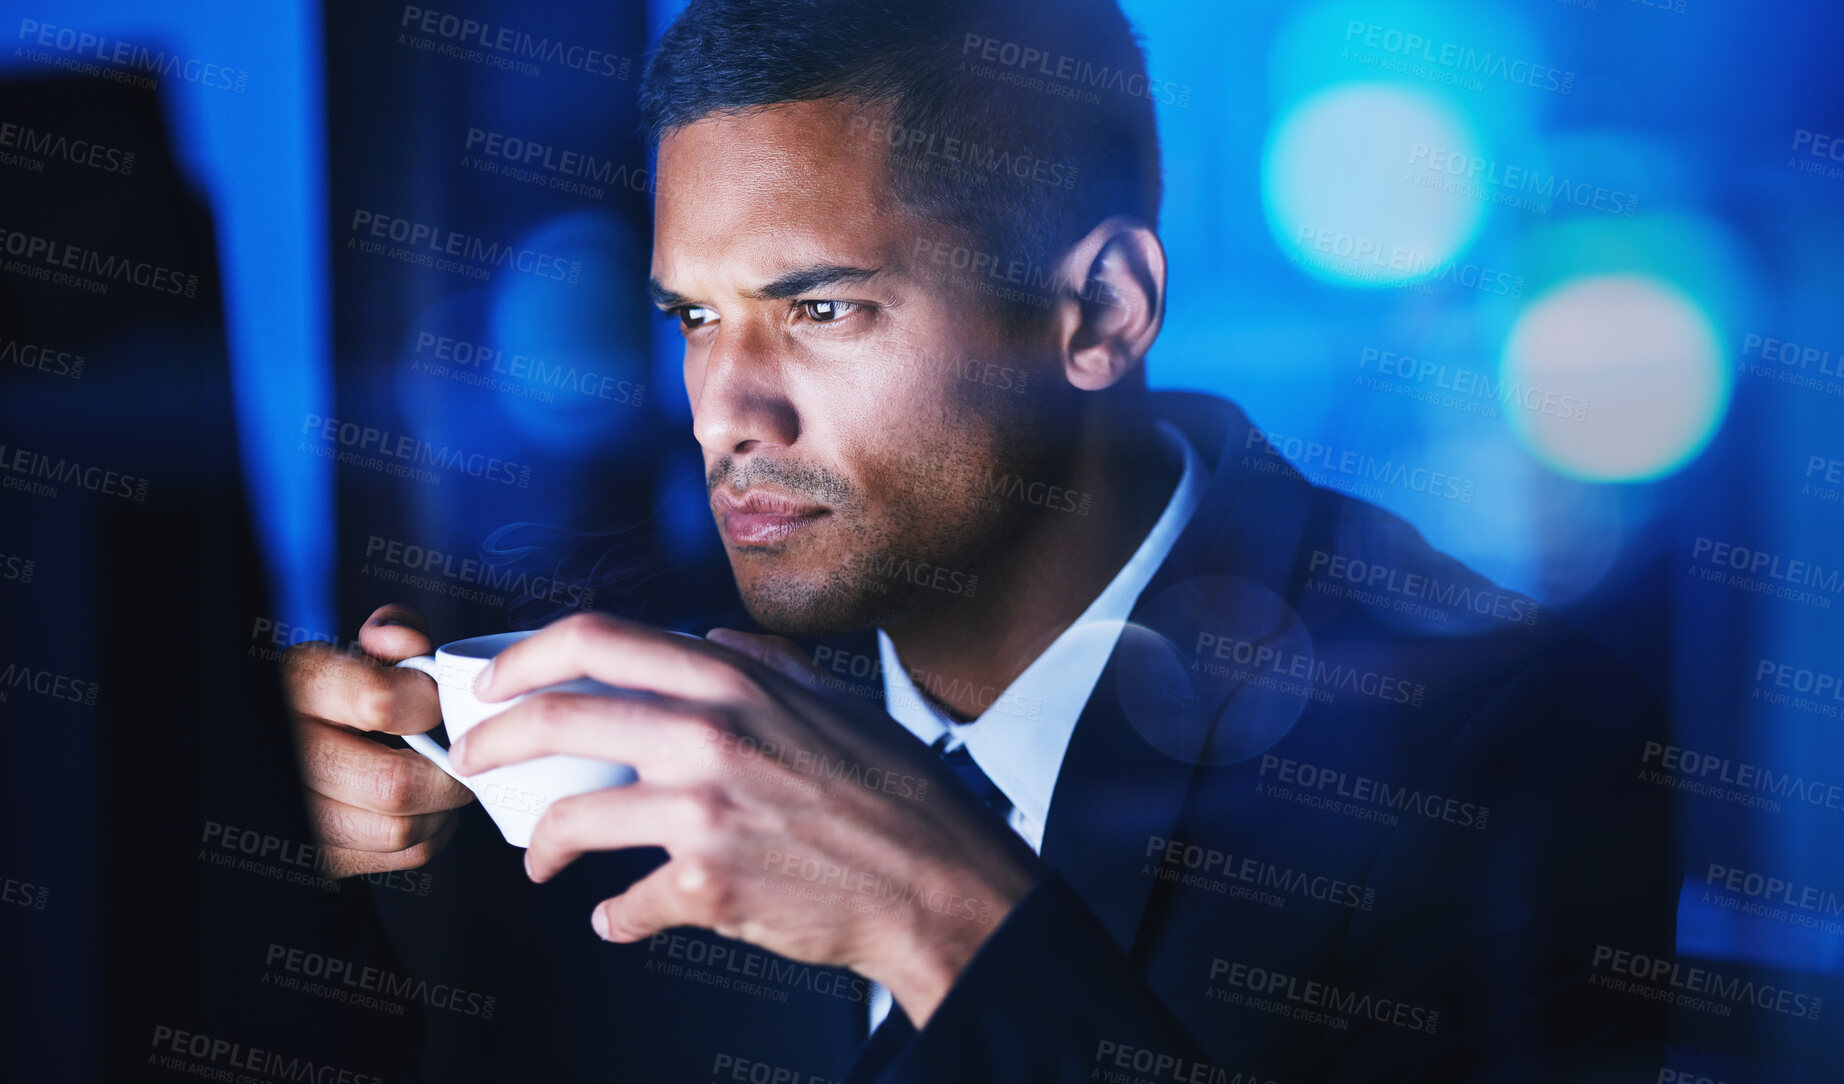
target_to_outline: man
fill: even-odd
[[[1631,777],[1655,721],[1633,677],[1524,600],[1440,556],[1394,516],[1306,484],[1228,403],[1147,392],[1143,363],[1161,327],[1167,285],[1151,98],[1158,92],[1114,2],[985,4],[694,2],[661,41],[643,95],[659,156],[651,296],[685,334],[685,377],[715,518],[749,615],[774,636],[715,628],[702,643],[604,616],[573,616],[504,653],[477,687],[491,701],[583,675],[659,693],[653,701],[541,695],[479,726],[452,753],[464,774],[556,752],[634,764],[641,782],[552,804],[524,860],[553,903],[586,887],[562,876],[602,851],[627,856],[574,919],[624,950],[590,954],[557,931],[524,936],[519,1043],[528,1073],[692,1080],[749,1062],[808,1079],[843,1070],[862,1080],[1582,1080],[1657,1071],[1654,1009],[1596,983],[1602,950],[1670,953],[1676,888],[1662,799]],[[436,725],[435,691],[424,676],[310,647],[288,665],[310,810],[342,874],[417,866],[442,848],[469,793],[424,762],[352,731],[421,732]],[[387,606],[359,634],[366,652],[387,662],[429,649],[415,616]]]

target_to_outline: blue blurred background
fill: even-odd
[[[1157,81],[1167,198],[1160,227],[1171,257],[1171,309],[1149,367],[1154,386],[1203,389],[1234,399],[1306,473],[1401,513],[1440,548],[1577,621],[1637,664],[1669,702],[1680,749],[1825,784],[1844,783],[1844,583],[1844,314],[1837,263],[1844,246],[1844,17],[1838,9],[1692,0],[1242,3],[1126,1]],[[679,379],[679,337],[644,302],[650,177],[633,100],[645,51],[678,4],[448,2],[442,13],[593,47],[589,59],[505,66],[469,50],[415,7],[340,0],[158,6],[83,0],[33,6],[8,0],[6,76],[47,77],[82,50],[56,32],[65,26],[214,61],[245,76],[232,88],[170,78],[160,96],[182,171],[213,216],[242,453],[279,623],[307,638],[340,638],[379,602],[402,597],[457,634],[538,623],[576,606],[681,622],[731,606]],[[1679,933],[1682,955],[1835,978],[1843,970],[1844,810],[1782,794],[1772,808],[1686,791],[1679,800],[1688,862]],[[1829,929],[1744,912],[1705,883],[1712,864],[1758,872],[1827,893]],[[425,266],[392,256],[393,231],[424,228],[514,260]],[[1448,493],[1339,471],[1343,452],[1454,478]],[[429,453],[421,474],[400,470],[404,440]]]

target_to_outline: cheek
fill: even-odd
[[[682,342],[682,379],[686,392],[688,404],[695,409],[699,398],[699,390],[703,382],[704,366],[702,352],[695,350],[689,342]]]
[[[793,391],[794,405],[802,421],[802,441],[855,475],[866,477],[875,464],[892,461],[919,444],[932,443],[950,426],[944,421],[954,413],[940,388],[929,387],[908,374],[871,373],[847,385],[827,381]]]
[[[900,441],[877,448],[864,477],[867,494],[886,526],[900,534],[910,530],[933,534],[927,524],[953,523],[957,532],[983,516],[981,498],[986,493],[993,473],[1007,470],[992,432],[980,424],[948,428],[931,427],[925,432],[911,432]]]

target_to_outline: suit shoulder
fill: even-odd
[[[1430,700],[1447,704],[1446,725],[1455,727],[1509,695],[1543,700],[1554,711],[1573,719],[1589,713],[1608,725],[1627,730],[1659,715],[1658,701],[1649,684],[1636,669],[1537,600],[1499,584],[1436,547],[1401,516],[1342,494],[1314,487],[1301,537],[1287,596],[1318,643],[1361,645],[1366,654],[1392,657],[1399,668],[1411,671],[1429,687]]]
[[[1504,656],[1508,664],[1571,648],[1580,635],[1537,600],[1498,583],[1429,543],[1413,525],[1394,513],[1344,495],[1315,487],[1296,550],[1288,592],[1317,625],[1350,626],[1351,632],[1438,645],[1448,650]]]

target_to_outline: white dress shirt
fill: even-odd
[[[928,746],[947,734],[947,751],[963,745],[977,765],[1012,804],[1007,823],[1035,851],[1040,852],[1052,795],[1074,728],[1141,593],[1160,568],[1199,505],[1209,482],[1207,469],[1187,438],[1174,426],[1162,420],[1155,423],[1170,460],[1181,465],[1181,476],[1165,509],[1132,556],[1084,612],[1035,659],[1001,694],[977,698],[986,705],[976,720],[956,723],[917,690],[917,683],[901,662],[892,641],[880,628],[878,636],[886,711]],[[872,984],[870,1027],[874,1030],[888,1014],[892,998],[882,985]],[[932,679],[922,675],[925,689]]]

